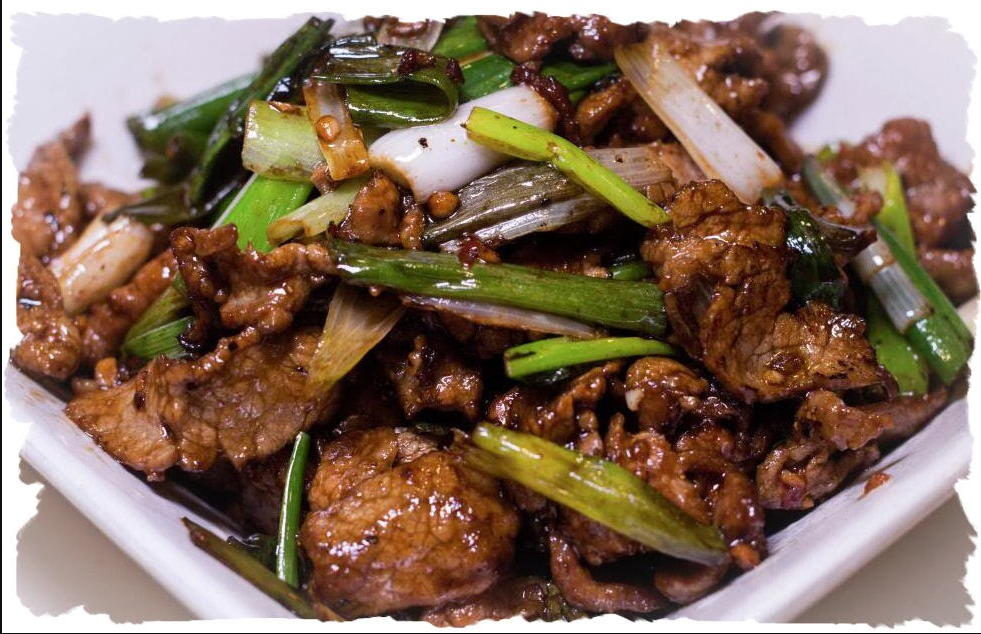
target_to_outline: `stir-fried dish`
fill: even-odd
[[[968,217],[973,187],[939,152],[927,122],[897,118],[860,140],[836,140],[806,156],[786,130],[822,89],[829,60],[810,33],[757,13],[724,23],[615,24],[600,16],[555,17],[537,14],[404,23],[392,18],[365,19],[360,32],[334,33],[331,22],[311,18],[248,75],[127,120],[154,186],[135,195],[79,180],[77,164],[90,138],[87,117],[38,149],[20,178],[12,232],[21,245],[17,316],[23,339],[11,355],[16,366],[50,385],[70,386],[67,416],[119,462],[150,480],[175,479],[241,523],[243,539],[222,540],[188,520],[191,539],[302,616],[338,619],[382,614],[455,626],[487,618],[562,619],[597,613],[657,614],[696,599],[767,557],[767,532],[824,500],[892,445],[913,434],[963,388],[973,338],[954,307],[977,294]]]

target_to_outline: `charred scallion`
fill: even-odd
[[[696,522],[646,483],[615,463],[568,449],[533,435],[512,431],[499,426],[481,423],[473,430],[472,445],[462,445],[463,456],[469,465],[496,477],[515,481],[556,502],[572,509],[607,527],[648,547],[671,556],[708,565],[718,565],[728,560],[727,550],[720,531],[713,526]]]
[[[518,265],[476,263],[469,267],[463,266],[455,255],[416,251],[396,251],[336,240],[330,242],[330,250],[342,278],[355,285],[388,287],[400,292],[505,305],[568,317],[578,321],[657,336],[664,333],[666,325],[662,293],[656,285],[644,282],[624,282],[542,270]]]
[[[596,196],[605,200],[612,206],[639,224],[650,227],[671,220],[664,209],[649,200],[614,173],[598,163],[582,150],[564,138],[523,122],[490,110],[478,107],[473,109],[466,123],[467,132],[470,138],[493,150],[528,160],[546,162],[565,174]]]
[[[288,96],[282,93],[284,86],[288,87],[287,93],[295,92],[290,83],[303,68],[313,54],[329,41],[332,22],[311,18],[269,56],[260,71],[235,99],[219,120],[211,134],[205,151],[189,178],[188,202],[193,212],[198,216],[205,216],[215,210],[220,200],[225,194],[223,184],[229,172],[235,174],[241,171],[236,167],[229,169],[227,164],[239,164],[240,142],[243,136],[245,115],[250,103],[256,99],[265,100]]]
[[[847,281],[835,261],[834,255],[819,227],[808,210],[798,205],[787,190],[764,190],[763,199],[767,205],[776,206],[783,210],[787,217],[786,245],[795,255],[788,268],[795,299],[802,305],[812,300],[822,301],[838,311],[842,308]]]

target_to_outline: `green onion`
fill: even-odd
[[[309,183],[314,168],[324,160],[317,137],[308,119],[306,109],[301,107],[257,100],[250,103],[247,111],[242,156],[242,163],[245,168],[266,178]]]
[[[266,230],[269,241],[276,245],[297,237],[309,238],[325,233],[331,223],[340,224],[348,214],[349,207],[360,189],[368,180],[368,176],[357,176],[344,181],[335,189],[315,198],[292,212],[271,223]]]
[[[220,538],[202,526],[185,517],[182,521],[189,532],[189,536],[193,544],[206,552],[301,618],[318,618],[318,615],[302,592],[286,584],[260,562],[243,549]],[[342,621],[341,617],[326,610],[321,606],[321,617],[330,620]]]
[[[239,163],[239,147],[237,142],[244,135],[244,120],[249,104],[256,99],[269,100],[282,88],[284,80],[288,80],[301,70],[310,57],[329,40],[332,20],[323,21],[311,17],[305,24],[279,46],[266,60],[261,70],[233,102],[216,124],[201,159],[190,176],[188,198],[192,210],[199,216],[211,213],[224,195],[222,168],[228,163]]]
[[[311,443],[309,434],[301,431],[296,438],[287,468],[278,526],[276,552],[276,574],[280,579],[294,588],[299,587],[299,565],[297,547],[297,538],[300,522],[304,485],[304,476]]]
[[[649,227],[669,221],[670,217],[660,206],[650,201],[615,174],[592,159],[582,150],[567,140],[539,128],[489,110],[477,107],[473,109],[465,126],[470,138],[494,150],[527,160],[546,161],[595,195],[604,199],[632,220]]]
[[[617,72],[619,68],[613,63],[588,65],[568,60],[561,60],[543,65],[541,72],[542,76],[553,77],[569,90],[570,94],[590,87],[597,82]]]
[[[379,44],[387,44],[419,49],[425,51],[431,51],[441,35],[444,25],[442,21],[436,20],[425,20],[422,28],[414,28],[408,33],[399,28],[400,22],[385,19],[375,35]]]
[[[675,354],[674,348],[663,342],[635,337],[612,337],[582,341],[560,337],[536,341],[509,348],[504,354],[505,369],[508,376],[515,379],[585,363],[628,357]]]
[[[918,396],[925,394],[929,386],[929,373],[927,365],[893,324],[875,295],[871,294],[867,298],[866,310],[867,336],[876,353],[878,362],[888,370],[896,380],[900,393]]]
[[[313,72],[310,78],[345,85],[347,93],[347,103],[352,117],[357,124],[391,128],[398,128],[442,121],[455,111],[459,98],[459,87],[448,70],[453,61],[440,55],[435,55],[435,65],[415,69],[408,73],[398,72],[405,54],[412,49],[377,43],[363,36],[339,40],[331,46],[329,54]]]
[[[844,218],[851,218],[855,212],[855,207],[848,195],[836,180],[826,173],[817,157],[809,156],[804,160],[802,172],[809,186],[822,205],[834,205]]]
[[[612,280],[629,281],[637,281],[645,279],[652,275],[652,271],[649,265],[645,261],[636,260],[615,264],[609,268],[610,276]]]
[[[491,53],[465,63],[461,67],[465,80],[461,90],[461,100],[469,101],[485,96],[513,85],[510,78],[515,66],[510,60],[497,53]]]
[[[906,251],[888,228],[876,222],[880,238],[889,248],[899,265],[919,291],[923,294],[933,309],[934,314],[913,324],[905,334],[912,345],[927,361],[944,383],[949,385],[960,373],[970,357],[972,346],[972,336],[948,298],[910,252]]]
[[[787,268],[795,299],[802,305],[812,300],[822,301],[836,310],[841,310],[844,300],[847,282],[835,261],[833,252],[825,240],[820,228],[808,210],[798,205],[788,191],[766,189],[763,193],[763,199],[768,206],[776,206],[783,210],[787,217],[786,245],[795,256]]]
[[[606,207],[605,203],[590,194],[583,194],[583,188],[549,165],[540,163],[521,163],[500,169],[474,181],[458,190],[459,206],[456,212],[445,221],[434,223],[425,229],[423,239],[428,244],[439,244],[466,234],[473,234],[486,241],[503,241],[512,240],[533,230],[550,230],[560,226],[558,220],[550,217],[549,208],[575,200],[574,208],[588,207],[587,213],[579,214],[568,212],[564,214],[567,223]],[[587,150],[588,155],[622,178],[632,187],[641,188],[654,183],[670,181],[672,177],[670,169],[661,162],[655,149],[648,146],[630,148]],[[524,223],[501,224],[527,215],[531,216],[528,231],[520,229]]]
[[[189,305],[186,295],[186,289],[182,279],[178,274],[171,286],[167,287],[163,292],[144,312],[128,331],[121,349],[122,353],[148,359],[153,357],[146,357],[141,354],[136,342],[150,333],[179,319]],[[159,341],[154,344],[155,349],[161,345]]]
[[[179,181],[196,162],[204,149],[208,137],[220,117],[252,79],[250,74],[226,82],[181,101],[152,111],[132,116],[127,119],[127,126],[143,155],[145,162],[141,175],[170,183]]]
[[[891,231],[903,247],[911,253],[916,251],[916,247],[911,223],[906,203],[905,195],[901,178],[891,163],[885,162],[877,169],[873,168],[861,170],[860,175],[863,184],[869,189],[879,192],[883,201],[881,209],[876,216],[876,220]]]
[[[179,338],[189,324],[195,321],[193,317],[187,316],[168,321],[162,325],[128,339],[121,350],[124,354],[144,359],[151,359],[161,356],[169,358],[179,358],[187,356],[187,352],[180,343]]]
[[[465,268],[454,255],[430,252],[390,250],[335,240],[328,245],[339,274],[350,283],[365,286],[385,286],[405,293],[486,302],[568,317],[579,321],[658,336],[664,333],[666,326],[662,292],[655,284],[643,282],[622,282],[506,264],[492,265],[477,263]]]
[[[475,16],[463,16],[456,19],[444,30],[439,40],[432,49],[432,53],[455,59],[462,62],[468,57],[487,50],[487,44],[480,30]]]
[[[472,445],[463,445],[463,455],[469,465],[496,477],[515,481],[550,499],[656,551],[675,557],[708,565],[720,565],[728,560],[727,550],[720,531],[716,527],[695,522],[653,488],[627,470],[612,462],[570,450],[536,436],[508,430],[502,427],[481,423],[473,430]]]
[[[872,287],[893,324],[944,383],[949,385],[963,370],[971,353],[972,339],[970,332],[947,297],[921,266],[912,251],[907,250],[888,226],[873,219],[880,238],[856,257],[853,266],[866,283]],[[804,176],[822,204],[837,204],[840,210],[845,193],[833,178],[823,170],[815,158],[811,157],[805,162]],[[891,222],[896,222],[896,214],[905,209],[905,204],[892,203]],[[902,190],[890,189],[894,195],[902,195]]]

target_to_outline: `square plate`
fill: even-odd
[[[166,23],[132,19],[116,22],[91,16],[20,16],[14,22],[15,37],[25,50],[18,82],[18,105],[11,123],[10,141],[15,164],[24,166],[34,145],[74,119],[84,107],[93,112],[95,147],[83,168],[83,176],[121,186],[138,186],[136,153],[123,125],[125,115],[144,109],[159,93],[187,94],[252,68],[260,52],[270,50],[303,19],[235,21],[200,19]],[[704,619],[780,621],[792,619],[867,562],[953,494],[953,483],[967,473],[971,447],[965,400],[948,405],[928,426],[869,470],[887,469],[892,479],[866,498],[863,494],[865,475],[771,538],[772,554],[759,567],[671,616]],[[220,532],[228,532],[221,518],[176,486],[148,486],[101,451],[62,414],[63,403],[10,366],[5,371],[6,396],[14,422],[33,423],[21,455],[113,541],[200,618],[282,617],[291,615],[271,599],[191,545],[179,518],[186,515]],[[944,21],[917,18],[893,27],[869,27],[856,18],[823,20],[811,15],[785,18],[812,28],[831,56],[832,70],[823,94],[795,125],[795,137],[809,148],[836,137],[857,140],[892,116],[913,115],[932,121],[942,151],[962,169],[970,161],[970,149],[965,140],[968,91],[973,60],[964,41],[946,31]],[[79,68],[106,68],[106,72],[87,77]],[[47,99],[52,85],[58,86],[63,99]],[[976,302],[961,311],[973,322]],[[139,55],[118,55],[120,50],[139,50]],[[895,68],[903,68],[904,77],[897,81]],[[46,45],[58,41],[58,55]]]

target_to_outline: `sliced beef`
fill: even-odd
[[[816,434],[832,444],[839,450],[859,449],[878,437],[885,431],[892,427],[892,422],[889,416],[848,406],[835,393],[825,390],[818,390],[809,393],[795,415],[797,422],[813,427]]]
[[[503,500],[497,482],[463,466],[458,458],[440,449],[417,457],[400,455],[398,434],[387,427],[358,433],[354,439],[339,438],[344,447],[327,446],[310,491],[312,511],[305,519],[300,532],[301,544],[314,567],[310,590],[311,597],[349,617],[374,615],[416,606],[435,606],[479,594],[499,580],[511,565],[519,522],[517,513]]]
[[[561,44],[572,58],[581,61],[612,61],[614,49],[618,46],[640,41],[646,33],[646,26],[640,23],[625,26],[617,24],[600,15],[560,17],[536,12],[531,15],[516,13],[507,18],[499,16],[478,16],[478,25],[491,48],[519,64],[541,60]]]
[[[193,333],[184,333],[188,344],[201,345],[207,341],[211,328],[218,323],[227,329],[254,328],[264,335],[283,332],[292,325],[294,316],[305,304],[312,290],[327,283],[331,265],[329,254],[323,245],[290,243],[266,253],[257,252],[250,246],[243,251],[237,247],[237,230],[233,224],[213,229],[178,228],[171,234],[171,246],[197,318]]]
[[[165,250],[144,265],[128,283],[113,290],[105,301],[95,304],[85,313],[75,319],[81,332],[84,365],[93,366],[102,359],[117,355],[127,332],[146,310],[172,283],[177,271],[176,261],[170,250]]]
[[[642,430],[651,430],[667,433],[673,432],[684,416],[700,421],[705,419],[718,420],[748,418],[748,409],[698,375],[694,371],[675,360],[664,357],[645,357],[634,362],[628,369],[625,380],[625,397],[628,408],[637,413],[638,423]]]
[[[337,391],[309,395],[306,391],[306,371],[320,335],[317,328],[304,328],[263,340],[253,328],[233,337],[222,339],[214,351],[195,360],[155,359],[131,380],[116,388],[82,394],[70,402],[66,411],[71,419],[121,462],[156,477],[176,462],[186,471],[206,471],[222,455],[238,468],[253,459],[268,457],[293,440],[296,434],[329,417],[336,404]],[[145,451],[146,438],[154,439],[153,451]]]
[[[351,204],[348,215],[341,224],[338,234],[341,238],[378,246],[401,246],[400,232],[402,217],[400,206],[401,197],[397,186],[380,171],[375,171],[367,183],[359,190]]]
[[[978,282],[973,263],[974,253],[974,248],[958,249],[925,248],[921,247],[918,254],[920,263],[956,305],[964,302],[978,294]]]
[[[876,167],[884,161],[890,161],[902,177],[911,219],[918,244],[924,247],[939,247],[963,241],[964,235],[971,235],[966,213],[974,207],[971,196],[975,190],[970,180],[942,158],[927,122],[909,118],[889,120],[878,133],[871,135],[855,146],[843,145],[831,166],[839,180],[849,182],[856,178],[860,167]]]
[[[410,349],[406,352],[404,346],[390,342],[377,351],[378,361],[391,381],[405,416],[411,419],[424,410],[433,410],[462,413],[470,420],[474,420],[479,416],[482,403],[483,380],[478,366],[470,362],[455,350],[454,346],[442,336],[432,333],[419,334],[412,338]]]
[[[891,425],[883,429],[877,439],[881,443],[890,443],[905,439],[915,433],[933,418],[947,403],[948,393],[942,386],[922,396],[902,396],[892,400],[862,406],[858,408],[868,415],[885,417],[890,421]]]
[[[822,438],[811,438],[797,435],[777,445],[759,465],[755,478],[758,496],[763,507],[773,509],[797,510],[811,508],[818,501],[836,490],[849,475],[876,461],[880,455],[877,447],[874,443],[855,450],[837,451],[835,447]]]
[[[651,588],[623,583],[606,583],[595,580],[591,574],[581,563],[573,545],[559,533],[554,532],[549,536],[550,552],[550,568],[553,579],[564,597],[571,605],[589,612],[604,613],[630,612],[644,614],[649,613],[664,607],[663,599]]]
[[[83,356],[82,336],[74,320],[66,315],[58,282],[50,271],[34,256],[23,249],[18,265],[17,326],[23,337],[11,354],[11,360],[20,368],[34,374],[59,380],[67,379],[75,373],[79,367]]]
[[[501,620],[515,616],[531,621],[573,620],[585,615],[564,601],[556,588],[552,583],[536,577],[512,577],[499,582],[481,594],[424,611],[420,618],[438,627],[463,627],[485,620]]]
[[[654,587],[671,602],[683,605],[694,601],[711,591],[725,576],[729,569],[728,565],[714,566],[708,566],[680,560],[663,563],[657,567],[654,574]]]
[[[570,381],[558,391],[526,386],[515,387],[500,395],[487,406],[487,419],[504,427],[550,440],[559,444],[565,444],[579,437],[590,436],[591,429],[585,418],[595,418],[593,411],[606,393],[611,379],[615,379],[622,366],[616,361],[589,370]]]
[[[865,324],[858,316],[834,312],[826,305],[813,301],[796,313],[786,312],[792,289],[786,273],[788,255],[784,245],[786,217],[778,209],[743,205],[727,187],[717,180],[685,186],[677,193],[669,206],[673,224],[654,228],[641,248],[642,256],[658,270],[667,314],[675,337],[690,355],[702,361],[727,390],[747,403],[777,401],[820,388],[840,390],[873,386],[893,389],[891,377],[880,367],[864,334]]]
[[[74,241],[82,227],[84,216],[79,194],[79,181],[75,162],[89,143],[90,120],[86,115],[51,141],[37,148],[27,167],[20,175],[18,183],[18,199],[12,210],[12,236],[19,242],[24,253],[38,258],[45,264],[50,256],[60,253]]]

